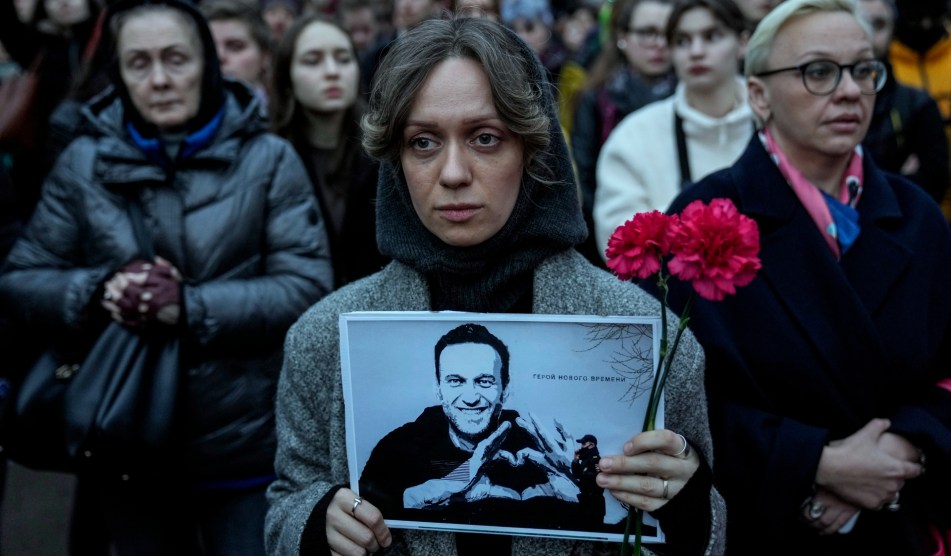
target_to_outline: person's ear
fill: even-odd
[[[508,387],[505,387],[502,392],[500,399],[500,403],[502,404],[506,403],[507,399],[508,399],[509,391]]]
[[[769,92],[764,83],[761,79],[754,77],[747,78],[748,98],[751,108],[755,115],[764,125],[769,119],[771,115]]]
[[[441,402],[443,402],[443,396],[440,387],[440,383],[438,379],[433,384],[433,390],[435,394],[437,399]]]

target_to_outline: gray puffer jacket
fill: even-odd
[[[90,132],[74,141],[61,156],[45,184],[42,197],[30,225],[9,256],[0,279],[0,299],[22,317],[27,325],[51,340],[75,335],[88,326],[99,309],[101,284],[125,264],[140,257],[123,195],[139,196],[157,254],[172,262],[184,275],[181,335],[187,376],[183,408],[185,452],[184,462],[192,479],[234,479],[270,473],[275,449],[273,406],[284,334],[301,313],[331,289],[332,277],[324,227],[303,165],[289,144],[268,132],[258,99],[244,86],[229,82],[221,124],[208,144],[165,168],[155,157],[149,157],[124,128],[123,105],[113,93],[102,96],[83,109]]]

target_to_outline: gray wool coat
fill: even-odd
[[[277,407],[278,451],[275,465],[278,477],[267,492],[271,506],[266,522],[267,553],[275,555],[300,554],[301,535],[314,507],[336,485],[348,483],[348,466],[346,456],[344,402],[340,372],[338,317],[343,312],[370,310],[415,311],[431,309],[425,277],[402,263],[393,262],[381,271],[329,295],[306,312],[290,330],[285,344],[285,360],[279,384]],[[570,249],[548,259],[535,271],[533,301],[536,314],[623,315],[659,315],[660,303],[639,288],[589,264],[577,253]],[[713,456],[704,385],[704,354],[689,330],[684,335],[666,385],[665,427],[683,433],[712,466]],[[393,529],[393,542],[386,555],[456,555],[454,534]],[[513,537],[512,552],[513,556],[592,555],[598,544],[588,541]],[[714,488],[710,496],[712,521],[705,556],[723,555],[725,545],[726,505]],[[672,316],[668,321],[672,335],[678,319]]]

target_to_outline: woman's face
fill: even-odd
[[[466,58],[450,58],[436,65],[421,87],[412,105],[403,133],[401,163],[415,211],[426,228],[444,242],[455,247],[475,246],[494,236],[508,221],[517,200],[523,173],[523,141],[509,129],[496,112],[487,76],[478,63]]]
[[[542,20],[538,19],[526,19],[518,18],[512,24],[512,28],[519,36],[534,52],[538,54],[542,53],[551,37],[552,32]]]
[[[88,0],[44,0],[44,7],[48,15],[52,22],[61,27],[69,27],[87,20],[90,16]]]
[[[647,1],[638,4],[633,11],[628,26],[628,31],[619,38],[619,45],[627,60],[630,67],[639,74],[649,77],[658,76],[668,72],[671,66],[670,56],[665,36],[665,30],[672,8],[670,4]]]
[[[749,81],[750,103],[757,116],[762,119],[792,162],[802,164],[816,156],[838,158],[848,156],[864,137],[869,124],[875,96],[862,94],[849,71],[843,70],[839,84],[830,94],[821,96],[810,93],[804,86],[801,71],[791,70],[764,77],[751,77]],[[853,16],[845,12],[820,12],[792,19],[782,26],[776,35],[766,71],[796,66],[816,60],[828,60],[845,65],[874,58],[870,40]]]
[[[763,19],[769,12],[779,4],[783,0],[737,0],[736,3],[742,13],[747,20],[757,23]]]
[[[699,7],[687,11],[682,14],[673,37],[675,43],[671,45],[672,60],[679,80],[683,82],[688,92],[703,92],[712,91],[728,82],[733,83],[738,74],[738,65],[743,52],[743,44],[737,34],[715,18],[708,9]]]
[[[433,16],[437,13],[438,7],[435,0],[395,0],[394,5],[394,25],[400,29],[408,29]]]
[[[354,104],[357,98],[359,81],[359,68],[349,39],[345,33],[333,25],[321,22],[313,22],[301,33],[297,40],[290,71],[290,78],[294,96],[303,107],[311,111],[322,113],[335,112],[345,110]]]
[[[186,16],[167,10],[162,10],[131,16],[118,32],[117,43],[121,77],[129,92],[133,104],[143,118],[163,130],[181,127],[197,114],[200,106],[203,62],[200,40],[194,28],[185,21]]]
[[[269,62],[269,56],[253,38],[247,23],[238,19],[223,19],[208,22],[214,40],[222,71],[225,76],[241,80],[256,86],[261,85],[265,70]]]

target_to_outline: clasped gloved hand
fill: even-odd
[[[135,260],[125,265],[105,282],[101,304],[110,314],[113,319],[131,328],[139,329],[154,321],[168,325],[177,325],[181,315],[181,274],[171,263],[160,257],[156,257],[155,261]]]

